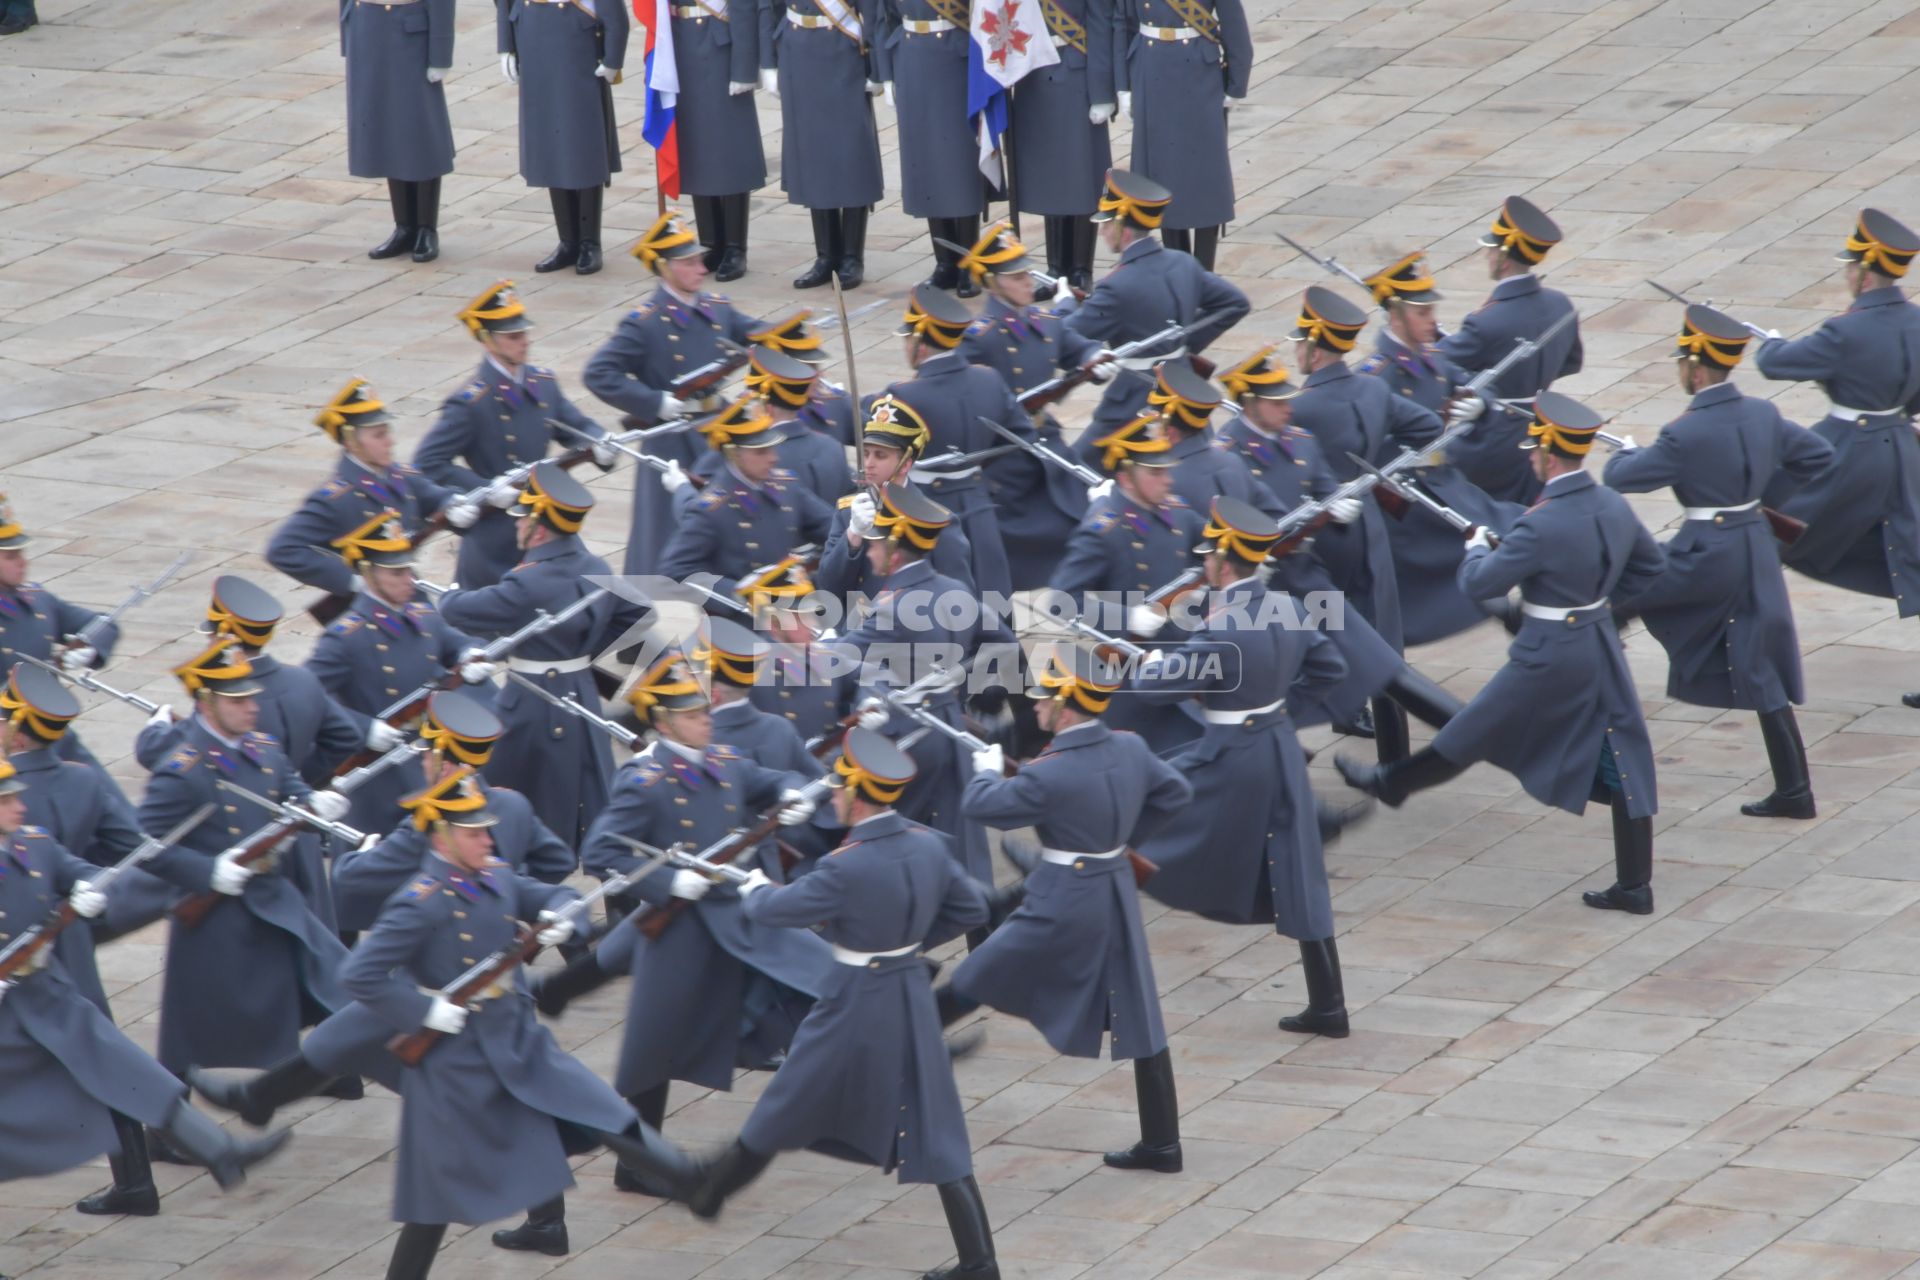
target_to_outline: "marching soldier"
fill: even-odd
[[[1233,102],[1247,95],[1254,50],[1241,0],[1123,0],[1119,7],[1119,46],[1127,52],[1115,69],[1120,111],[1133,117],[1132,162],[1141,173],[1174,193],[1165,235],[1168,247],[1192,251],[1202,268],[1213,270],[1219,236],[1234,216],[1234,185],[1227,133],[1227,113]]]
[[[1225,400],[1220,391],[1185,358],[1166,360],[1155,369],[1144,415],[1169,440],[1175,491],[1193,510],[1209,510],[1214,497],[1227,497],[1278,516],[1281,512],[1273,495],[1255,479],[1250,469],[1233,451],[1215,448],[1210,416]],[[1090,457],[1098,456],[1098,443],[1089,442],[1083,447]]]
[[[957,1265],[928,1271],[928,1280],[994,1280],[999,1274],[985,1206],[972,1170],[971,1147],[926,964],[918,953],[986,923],[991,909],[983,886],[958,869],[942,837],[910,821],[894,807],[915,774],[915,761],[877,733],[855,728],[835,766],[835,813],[849,829],[845,842],[813,871],[788,886],[773,886],[761,873],[742,889],[741,914],[765,932],[791,932],[811,939],[816,928],[832,947],[832,974],[735,1142],[708,1169],[690,1204],[696,1213],[716,1213],[725,1198],[752,1182],[780,1151],[810,1149],[897,1173],[900,1182],[936,1184],[956,1249]]]
[[[1092,418],[1091,430],[1103,435],[1143,411],[1153,381],[1135,375],[1149,373],[1159,362],[1198,353],[1246,316],[1251,306],[1243,292],[1187,255],[1169,251],[1153,234],[1161,226],[1173,196],[1165,187],[1127,171],[1111,170],[1092,221],[1101,226],[1102,241],[1119,260],[1066,321],[1066,329],[1113,349],[1152,336],[1172,322],[1191,327],[1204,315],[1206,322],[1189,329],[1183,341],[1153,354],[1130,357],[1120,362],[1125,373],[1110,383]]]
[[[884,197],[881,154],[871,97],[882,90],[875,36],[876,5],[869,0],[770,0],[760,5],[761,90],[780,94],[782,129],[781,183],[789,202],[810,210],[816,259],[792,285],[799,290],[827,285],[836,272],[843,290],[863,283],[865,238],[870,210]]]
[[[1845,588],[1894,599],[1901,618],[1920,613],[1920,447],[1908,425],[1920,408],[1920,311],[1898,285],[1920,250],[1920,236],[1882,211],[1864,210],[1839,257],[1853,301],[1846,312],[1824,322],[1813,334],[1789,342],[1770,332],[1755,358],[1760,372],[1770,379],[1818,381],[1830,402],[1828,414],[1812,429],[1835,448],[1831,464],[1795,493],[1783,477],[1767,490],[1766,502],[1807,523],[1808,529],[1783,556],[1789,568]],[[1920,693],[1902,696],[1907,706],[1920,706]]]
[[[452,626],[482,638],[507,635],[533,620],[541,610],[555,615],[595,589],[586,577],[611,575],[605,562],[588,551],[578,535],[596,500],[584,486],[551,462],[534,467],[512,515],[523,558],[496,586],[449,591],[440,601],[441,616]],[[613,759],[605,736],[510,682],[498,698],[496,708],[507,729],[497,750],[496,778],[526,795],[542,823],[570,845],[576,845],[606,804]],[[538,683],[556,697],[572,696],[592,707],[599,696],[591,672],[595,655],[651,621],[651,606],[608,595],[559,626],[527,638],[508,662],[509,668]]]
[[[778,449],[780,465],[797,476],[804,486],[826,502],[836,502],[855,488],[848,465],[846,446],[855,440],[855,406],[844,390],[826,382],[817,366],[776,347],[761,345],[753,348],[745,381],[748,390],[763,400],[775,424],[786,432]],[[696,466],[696,473],[708,479],[719,464],[720,455],[709,453]]]
[[[960,247],[976,241],[988,193],[979,162],[979,140],[968,106],[970,11],[964,0],[872,0],[876,31],[876,62],[888,105],[895,108],[898,129],[902,208],[908,217],[926,219],[932,241],[936,267],[928,282],[935,289],[954,292],[963,299],[978,295],[975,279],[960,270],[959,253],[940,245],[941,239]]]
[[[353,177],[386,179],[394,220],[394,232],[367,255],[374,260],[409,254],[414,262],[432,262],[439,254],[437,231],[441,179],[454,169],[455,148],[443,83],[452,66],[455,31],[454,0],[414,0],[415,5],[371,4],[342,0],[339,15],[347,92],[348,164]]]
[[[724,358],[729,347],[749,344],[760,323],[738,311],[725,297],[700,290],[706,271],[695,235],[671,212],[661,216],[632,250],[660,281],[654,295],[622,319],[614,335],[588,361],[582,381],[596,397],[645,424],[671,423],[719,406],[712,399],[680,398],[674,391],[675,382]],[[628,575],[653,573],[673,530],[675,511],[657,470],[643,465],[635,469],[632,523],[623,570]],[[702,450],[692,433],[668,433],[638,445],[645,452],[691,469]]]
[[[1164,828],[1193,798],[1193,786],[1137,735],[1109,728],[1103,717],[1122,679],[1095,655],[1074,645],[1057,649],[1038,683],[1053,695],[1039,704],[1040,727],[1052,736],[1047,748],[1007,778],[999,746],[977,754],[962,806],[969,815],[1002,831],[1032,825],[1042,843],[1041,862],[1026,880],[1025,901],[958,968],[940,1003],[944,1023],[983,1003],[1034,1023],[1057,1054],[1096,1059],[1109,1032],[1112,1058],[1133,1060],[1142,1141],[1104,1157],[1109,1167],[1179,1173],[1183,1165],[1172,1063],[1128,850]]]
[[[818,759],[807,751],[805,741],[790,720],[755,706],[751,694],[771,678],[776,648],[740,625],[722,617],[707,622],[704,648],[713,739],[762,767],[812,780],[825,772]]]
[[[1115,68],[1127,56],[1111,5],[1085,0],[1043,0],[1042,10],[1059,62],[1029,71],[1012,89],[1008,133],[1002,143],[1010,153],[1011,196],[1020,211],[1043,215],[1047,272],[1070,288],[1084,292],[1091,287],[1095,228],[1090,220],[1112,163],[1109,125],[1116,113]]]
[[[498,7],[498,41],[503,77],[519,86],[519,166],[527,186],[548,188],[559,242],[555,250],[533,267],[537,273],[555,272],[570,266],[584,276],[602,268],[601,217],[604,189],[622,166],[611,88],[620,81],[630,29],[626,5],[612,0],[528,0]]]
[[[674,119],[679,145],[681,187],[691,199],[705,267],[720,283],[738,279],[746,273],[750,194],[766,184],[767,173],[755,100],[759,62],[758,5],[735,14],[728,0],[697,0],[671,4],[672,54],[678,85]]]
[[[1369,768],[1342,758],[1335,762],[1348,783],[1396,808],[1413,792],[1441,784],[1483,759],[1512,772],[1533,798],[1579,816],[1590,800],[1611,805],[1615,853],[1615,884],[1582,896],[1591,908],[1651,913],[1652,817],[1657,807],[1652,747],[1613,619],[1611,598],[1631,599],[1656,580],[1663,567],[1662,551],[1619,495],[1599,485],[1581,469],[1603,420],[1597,413],[1564,396],[1547,391],[1537,397],[1528,445],[1544,499],[1526,512],[1495,547],[1483,528],[1473,530],[1461,571],[1462,586],[1477,596],[1522,587],[1524,621],[1509,651],[1509,662],[1425,748],[1406,759]]]
[[[531,465],[545,456],[549,439],[571,448],[604,433],[566,397],[553,370],[529,365],[531,320],[510,281],[498,281],[457,315],[485,352],[476,377],[444,402],[439,418],[416,450],[413,463],[432,481],[466,492],[487,487],[486,508],[463,539],[456,566],[456,582],[469,589],[494,585],[517,560],[513,521],[504,512],[517,498],[518,486],[502,479],[516,467]],[[618,454],[608,445],[595,445],[593,460],[602,471],[612,470]]]
[[[566,886],[540,884],[492,857],[488,794],[458,769],[406,802],[432,850],[418,878],[393,897],[342,973],[349,991],[399,1034],[431,1032],[438,1041],[405,1076],[393,1208],[401,1227],[387,1273],[389,1280],[425,1280],[449,1223],[483,1224],[529,1207],[542,1232],[496,1231],[495,1245],[559,1255],[567,1251],[563,1193],[575,1184],[568,1158],[602,1146],[685,1197],[697,1172],[686,1156],[644,1125],[610,1087],[559,1046],[537,1019],[518,965],[476,1000],[458,1004],[439,993],[488,955],[513,948],[523,927],[535,927],[540,946],[558,946],[575,932],[563,910],[579,896]]]
[[[861,441],[861,492],[841,498],[814,579],[819,589],[839,596],[843,614],[856,594],[872,595],[872,570],[865,543],[875,535],[880,492],[888,485],[914,482],[913,467],[933,436],[925,421],[906,397],[891,392],[874,401],[868,411]],[[973,582],[972,547],[960,527],[950,524],[939,538],[924,546],[935,573],[970,586]]]
[[[1618,492],[1645,492],[1672,485],[1687,518],[1679,533],[1663,545],[1666,568],[1646,589],[1615,602],[1616,620],[1624,611],[1639,615],[1669,654],[1668,696],[1690,704],[1756,711],[1774,777],[1772,795],[1741,807],[1746,816],[1812,819],[1815,805],[1804,747],[1792,707],[1805,699],[1797,635],[1775,540],[1759,497],[1778,473],[1803,482],[1829,465],[1834,451],[1821,437],[1784,419],[1770,401],[1744,397],[1729,380],[1751,337],[1743,325],[1708,307],[1690,306],[1685,312],[1676,355],[1682,389],[1693,395],[1686,413],[1663,428],[1652,447],[1629,446],[1606,461],[1604,483]]]
[[[1440,354],[1471,376],[1498,364],[1521,338],[1534,339],[1575,307],[1564,293],[1544,287],[1532,271],[1563,238],[1557,223],[1522,196],[1507,197],[1488,232],[1479,238],[1495,285],[1486,302],[1463,319],[1460,328],[1439,341]],[[1539,350],[1508,368],[1490,389],[1492,396],[1518,404],[1514,409],[1491,409],[1479,398],[1463,401],[1453,412],[1469,417],[1486,414],[1480,426],[1448,447],[1449,459],[1477,486],[1495,499],[1529,504],[1540,494],[1540,483],[1520,456],[1529,430],[1526,405],[1557,379],[1580,372],[1584,362],[1577,320],[1542,344]]]
[[[152,1214],[157,1210],[142,1124],[150,1127],[193,1163],[206,1166],[224,1191],[242,1183],[249,1168],[277,1152],[291,1137],[286,1130],[246,1142],[231,1139],[214,1121],[188,1104],[185,1087],[128,1038],[76,987],[58,943],[41,952],[35,966],[0,984],[0,1058],[7,1064],[7,1141],[0,1144],[0,1182],[62,1172],[106,1153],[114,1169],[115,1191],[142,1187],[147,1202],[101,1207],[114,1191],[82,1202],[82,1212]],[[98,869],[71,854],[43,828],[25,823],[27,781],[0,757],[0,934],[0,947],[12,943],[68,905],[81,918],[66,931],[83,930],[106,909],[106,895],[93,889],[89,879]]]
[[[810,743],[835,730],[851,712],[857,693],[857,674],[840,667],[837,652],[820,643],[818,612],[798,606],[814,592],[814,585],[798,566],[788,566],[776,577],[742,585],[742,600],[753,609],[756,627],[766,635],[773,647],[764,668],[769,678],[757,682],[747,695],[754,706],[789,723],[803,742]]]

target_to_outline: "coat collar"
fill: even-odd
[[[744,700],[713,708],[710,714],[711,722],[717,726],[729,726],[744,725],[754,720],[758,714],[757,710],[750,702]]]
[[[931,581],[935,577],[930,554],[919,560],[907,564],[884,580],[883,589],[891,591],[901,590]]]
[[[57,771],[62,763],[52,748],[44,748],[11,754],[8,758],[16,772],[22,774]]]
[[[1172,445],[1168,456],[1184,459],[1203,454],[1211,448],[1213,439],[1210,427],[1188,433]]]
[[[1307,389],[1346,379],[1353,376],[1352,371],[1342,359],[1317,370],[1308,376],[1303,384]]]
[[[1904,291],[1899,286],[1889,285],[1862,292],[1849,308],[1850,312],[1879,307],[1900,305],[1907,301]]]
[[[907,820],[895,810],[889,809],[849,829],[844,842],[836,852],[847,849],[859,844],[904,833],[909,827]]]
[[[916,379],[960,371],[968,366],[957,349],[926,358],[916,369]]]
[[[1542,491],[1541,499],[1563,496],[1593,488],[1596,482],[1591,473],[1581,470],[1553,479]]]
[[[1539,293],[1541,286],[1539,279],[1529,272],[1528,274],[1503,279],[1495,285],[1490,295],[1493,300],[1506,300]]]
[[[577,552],[581,546],[577,535],[564,535],[525,552],[521,562],[541,562],[569,557]]]
[[[1145,256],[1164,252],[1164,247],[1157,237],[1146,236],[1132,242],[1120,255],[1119,262],[1123,264],[1136,261]]]
[[[1062,734],[1055,735],[1041,754],[1050,754],[1105,743],[1112,738],[1112,730],[1104,721],[1096,720],[1078,726]]]
[[[1692,409],[1702,409],[1721,404],[1733,402],[1742,398],[1742,394],[1737,386],[1729,381],[1704,389],[1693,396],[1688,407]]]

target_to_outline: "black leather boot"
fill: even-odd
[[[1190,231],[1183,229],[1163,228],[1161,232],[1161,240],[1165,248],[1191,253],[1192,249],[1192,237]]]
[[[939,1185],[938,1189],[957,1254],[956,1265],[932,1270],[924,1274],[923,1280],[1000,1280],[990,1227],[975,1176],[969,1175],[963,1179]]]
[[[1346,1038],[1349,1034],[1349,1020],[1344,1001],[1343,985],[1335,941],[1331,938],[1323,940],[1303,940],[1299,943],[1309,1005],[1299,1014],[1282,1017],[1278,1024],[1282,1031],[1323,1035],[1331,1038]]]
[[[105,1190],[80,1200],[75,1207],[78,1212],[91,1215],[155,1216],[159,1211],[159,1197],[154,1183],[146,1143],[145,1128],[140,1122],[115,1112],[112,1118],[115,1131],[121,1147],[121,1154],[108,1158],[113,1184]]]
[[[1377,802],[1371,795],[1342,806],[1336,806],[1315,795],[1317,827],[1323,845],[1329,843],[1348,827],[1355,825],[1372,815],[1377,807]]]
[[[1344,756],[1336,756],[1335,767],[1349,785],[1372,796],[1391,807],[1399,807],[1412,793],[1442,784],[1462,773],[1464,768],[1446,759],[1430,746],[1402,760],[1388,765],[1366,766]]]
[[[833,209],[811,209],[810,216],[816,254],[816,259],[810,268],[793,282],[794,289],[808,289],[820,287],[829,283],[840,256],[841,211]]]
[[[185,1080],[200,1097],[220,1108],[237,1113],[247,1124],[262,1128],[271,1121],[278,1108],[298,1099],[318,1093],[329,1084],[330,1078],[297,1053],[270,1068],[247,1079],[226,1075],[211,1075],[197,1067],[187,1069]]]
[[[1817,815],[1805,748],[1791,704],[1777,710],[1758,713],[1758,719],[1774,779],[1774,791],[1763,800],[1742,805],[1741,812],[1745,816],[1811,819]]]
[[[654,1193],[666,1198],[687,1200],[699,1182],[703,1171],[685,1152],[663,1138],[655,1128],[637,1121],[622,1133],[601,1132],[596,1135],[618,1158],[617,1170],[625,1170],[638,1175],[646,1184],[660,1189]]]
[[[1376,734],[1370,707],[1363,702],[1348,721],[1336,721],[1330,726],[1339,734],[1365,739],[1372,739]]]
[[[961,279],[957,255],[938,244],[942,240],[957,243],[953,238],[952,219],[931,218],[927,220],[930,237],[934,242],[933,247],[935,268],[928,281],[933,287],[950,291],[956,289]]]
[[[604,187],[596,185],[575,191],[576,208],[578,212],[579,253],[575,267],[576,274],[587,275],[596,273],[602,269],[603,263],[601,239],[601,228]]]
[[[1071,263],[1067,279],[1070,287],[1084,292],[1092,289],[1097,239],[1097,227],[1087,216],[1077,216],[1071,219],[1072,244]]]
[[[1142,1140],[1124,1151],[1106,1153],[1103,1158],[1106,1165],[1117,1169],[1177,1173],[1183,1169],[1183,1156],[1180,1141],[1177,1097],[1169,1047],[1149,1057],[1133,1061]]]
[[[664,1083],[654,1088],[631,1096],[627,1100],[634,1109],[641,1125],[657,1134],[663,1126],[671,1083]],[[613,1179],[615,1189],[624,1192],[662,1198],[672,1198],[673,1188],[668,1184],[649,1177],[640,1166],[629,1168],[625,1162],[617,1162]]]
[[[418,231],[414,210],[414,184],[393,179],[387,179],[394,224],[394,229],[387,239],[368,252],[368,257],[376,260],[397,257],[414,249]]]
[[[495,1231],[490,1238],[495,1246],[506,1250],[535,1252],[548,1256],[563,1256],[570,1250],[565,1220],[564,1195],[530,1208],[525,1222],[519,1227]]]
[[[563,188],[549,188],[549,197],[558,237],[558,244],[554,251],[535,265],[534,270],[539,273],[549,273],[576,265],[579,257],[578,228],[579,220],[576,191]]]
[[[1196,229],[1193,233],[1193,255],[1203,268],[1209,271],[1214,270],[1221,227],[1215,226]]]
[[[1652,818],[1631,818],[1626,797],[1617,791],[1612,794],[1612,822],[1616,868],[1616,883],[1604,891],[1588,891],[1582,894],[1584,904],[1596,909],[1621,911],[1638,915],[1651,914],[1654,908],[1651,880],[1653,851]]]
[[[205,1166],[222,1190],[230,1190],[242,1184],[249,1168],[278,1152],[292,1136],[288,1129],[278,1130],[256,1139],[236,1140],[209,1117],[190,1106],[183,1097],[175,1106],[162,1133],[168,1142],[191,1163]]]
[[[573,1000],[597,990],[612,981],[617,975],[604,970],[599,964],[594,950],[590,946],[585,952],[558,971],[534,976],[530,986],[537,1011],[548,1018],[558,1018]]]
[[[838,211],[840,234],[837,272],[842,290],[856,288],[864,282],[864,253],[869,212],[868,206],[842,208]]]
[[[1384,693],[1408,713],[1433,729],[1442,728],[1465,707],[1462,701],[1428,678],[1408,666],[1403,666],[1386,687]]]
[[[413,184],[418,232],[411,254],[413,262],[424,263],[437,259],[439,252],[437,225],[440,201],[441,179],[435,178]]]
[[[749,196],[746,192],[718,198],[721,220],[722,251],[713,272],[715,279],[720,282],[730,282],[746,275]]]
[[[717,1217],[726,1199],[755,1180],[770,1164],[771,1156],[754,1152],[736,1139],[717,1159],[703,1169],[698,1182],[687,1199],[688,1207],[698,1217],[709,1220]]]
[[[402,1224],[386,1273],[386,1280],[425,1280],[429,1274],[447,1228],[444,1224],[409,1224]]]
[[[1406,713],[1399,704],[1389,697],[1376,697],[1370,700],[1370,706],[1377,760],[1383,766],[1405,759],[1410,753],[1410,736]]]
[[[696,227],[696,236],[704,251],[702,257],[703,263],[709,272],[713,272],[719,264],[722,250],[721,215],[718,206],[721,198],[708,196],[690,196]]]
[[[935,988],[936,1007],[942,1028],[950,1027],[956,1022],[979,1008],[981,1003],[959,994],[950,983]]]
[[[964,249],[970,249],[979,239],[981,218],[976,216],[947,220],[952,233],[949,238]],[[970,271],[959,270],[955,293],[959,298],[971,298],[980,295],[980,286]]]
[[[1070,269],[1070,243],[1067,228],[1069,219],[1055,215],[1046,215],[1043,220],[1045,243],[1045,259],[1047,273],[1063,281]]]

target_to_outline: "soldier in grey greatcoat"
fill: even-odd
[[[781,183],[789,202],[810,210],[816,259],[793,284],[797,290],[824,286],[837,273],[842,289],[858,287],[864,280],[864,251],[869,213],[884,195],[880,148],[872,97],[882,91],[875,27],[879,0],[761,0],[761,89],[780,94],[782,130]]]
[[[482,513],[464,536],[456,564],[456,583],[469,589],[496,584],[518,558],[513,519],[505,511],[516,503],[520,485],[506,477],[516,468],[533,465],[546,455],[549,440],[571,449],[605,433],[565,395],[553,370],[529,364],[531,320],[510,281],[496,282],[457,315],[485,352],[476,376],[446,399],[435,423],[415,451],[414,464],[430,480],[465,493],[486,488]],[[593,462],[602,472],[612,470],[619,455],[607,445],[594,445]]]
[[[1803,483],[1830,463],[1834,452],[1824,438],[1784,419],[1770,401],[1743,396],[1729,380],[1751,336],[1740,323],[1705,306],[1687,307],[1676,354],[1682,388],[1693,396],[1686,412],[1663,428],[1653,446],[1642,449],[1629,438],[1603,469],[1604,484],[1620,492],[1646,492],[1671,485],[1686,517],[1680,531],[1663,545],[1667,567],[1645,590],[1615,601],[1616,618],[1637,613],[1669,654],[1668,696],[1696,705],[1756,711],[1774,777],[1774,790],[1765,799],[1741,806],[1746,816],[1808,819],[1816,813],[1805,751],[1792,706],[1804,700],[1800,652],[1778,546],[1759,498],[1777,477]]]
[[[1441,784],[1481,759],[1511,771],[1533,798],[1579,816],[1590,801],[1611,805],[1616,879],[1609,888],[1582,895],[1589,907],[1645,914],[1652,912],[1652,816],[1658,810],[1653,754],[1639,700],[1620,644],[1610,604],[1614,596],[1629,600],[1656,580],[1665,565],[1662,551],[1621,496],[1599,485],[1581,469],[1602,422],[1600,415],[1565,396],[1545,391],[1536,398],[1529,446],[1544,495],[1495,543],[1483,528],[1473,530],[1459,576],[1468,593],[1493,595],[1521,586],[1525,619],[1509,650],[1509,661],[1424,750],[1395,763],[1366,768],[1342,757],[1335,762],[1348,783],[1396,807],[1415,791]]]
[[[978,295],[978,284],[959,268],[960,250],[941,246],[941,240],[963,248],[978,239],[980,222],[987,200],[987,185],[980,169],[977,129],[967,110],[970,11],[965,0],[874,0],[876,60],[887,103],[895,108],[898,131],[902,210],[910,217],[927,220],[936,266],[927,283],[965,298]]]
[[[537,1018],[519,966],[472,1002],[454,1003],[441,993],[486,957],[515,948],[522,929],[532,926],[542,947],[556,946],[574,936],[576,918],[563,913],[579,896],[566,886],[540,884],[492,857],[486,793],[461,769],[407,802],[433,850],[418,877],[392,897],[342,973],[349,992],[399,1035],[430,1031],[437,1038],[417,1065],[404,1073],[393,1213],[403,1224],[387,1274],[390,1280],[425,1280],[449,1223],[481,1224],[530,1207],[530,1226],[494,1233],[493,1242],[503,1248],[565,1254],[564,1192],[575,1183],[568,1158],[604,1146],[683,1197],[691,1190],[696,1169],[686,1156],[644,1125],[612,1089],[558,1045]]]
[[[519,84],[519,172],[529,187],[548,187],[559,242],[555,250],[533,268],[542,274],[572,267],[579,274],[593,274],[602,268],[601,219],[604,189],[622,166],[611,88],[620,81],[630,32],[626,0],[499,0],[497,25],[502,74],[509,83]]]
[[[837,596],[844,617],[857,595],[873,596],[877,589],[865,542],[874,536],[879,492],[892,483],[912,483],[915,463],[932,437],[924,422],[904,397],[892,396],[876,400],[862,430],[860,490],[839,500],[831,529],[813,575],[814,587]],[[957,523],[949,525],[934,544],[928,557],[936,573],[971,587],[973,582],[972,551],[966,536]]]
[[[939,834],[910,822],[892,807],[916,771],[913,760],[881,735],[855,728],[835,766],[834,809],[849,831],[840,847],[792,885],[776,886],[760,871],[741,887],[740,911],[749,923],[771,932],[786,930],[830,944],[832,974],[734,1143],[707,1170],[689,1205],[698,1213],[710,1213],[761,1173],[779,1151],[808,1149],[896,1173],[900,1182],[936,1184],[955,1245],[957,1265],[930,1270],[928,1280],[995,1280],[999,1273],[984,1204],[972,1171],[971,1147],[926,964],[919,953],[987,922],[991,908],[985,887],[960,870]]]
[[[1254,49],[1241,0],[1119,0],[1119,41],[1127,51],[1115,70],[1120,110],[1134,119],[1131,162],[1137,171],[1173,192],[1163,236],[1169,248],[1191,251],[1204,269],[1213,270],[1219,236],[1234,216],[1235,187],[1227,134],[1227,110],[1247,94]]]
[[[433,262],[439,251],[437,232],[441,179],[453,170],[455,149],[443,82],[452,66],[455,34],[455,0],[340,0],[341,49],[345,64],[349,172],[356,177],[386,179],[393,213],[394,232],[367,255],[375,260],[410,254],[414,262]]]
[[[856,482],[848,462],[847,445],[857,443],[856,407],[845,389],[825,381],[818,364],[805,361],[774,347],[762,345],[752,349],[745,381],[748,390],[763,400],[776,425],[785,432],[778,449],[780,466],[791,472],[813,493],[832,505],[853,491]],[[693,473],[708,479],[721,467],[722,456],[715,450],[699,460]]]
[[[670,6],[674,60],[679,86],[674,115],[679,148],[681,186],[691,200],[705,267],[722,283],[745,275],[750,193],[766,185],[767,174],[754,95],[759,75],[759,6],[752,0],[736,12],[728,0],[676,0]]]
[[[1095,230],[1091,220],[1112,162],[1110,124],[1117,111],[1115,68],[1126,59],[1125,36],[1109,0],[1042,0],[1047,30],[1060,59],[1055,64],[1031,70],[1012,88],[1008,132],[1002,139],[1011,172],[1011,197],[1020,211],[1043,215],[1047,273],[1083,292],[1091,287]]]

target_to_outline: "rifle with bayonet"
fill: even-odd
[[[1649,278],[1646,282],[1672,300],[1689,307],[1697,305],[1685,296]],[[1751,335],[1762,340],[1777,336],[1770,331],[1734,316],[1727,317],[1748,330]],[[1710,298],[1704,305],[1711,309],[1714,305]]]
[[[1318,267],[1359,287],[1371,297],[1372,289],[1365,279],[1351,269],[1340,263],[1332,254],[1322,258],[1285,234],[1280,234],[1279,238],[1303,257]]]
[[[59,678],[86,689],[106,695],[126,704],[133,706],[151,715],[161,711],[161,705],[142,696],[121,690],[102,681],[89,670],[70,672],[65,669],[32,656],[21,654],[19,660],[37,666]]]
[[[1091,489],[1106,482],[1106,478],[1082,464],[1065,457],[1050,447],[1035,440],[1026,440],[991,419],[981,416],[976,419],[995,433],[1008,441],[1010,446],[1038,458],[1043,463],[1062,470]]]
[[[1101,359],[1093,361],[1039,384],[1016,396],[1017,403],[1030,414],[1043,410],[1060,401],[1072,390],[1092,380],[1093,371],[1108,360],[1121,361],[1148,354],[1150,348],[1183,342],[1194,331],[1214,322],[1222,314],[1218,311],[1206,313],[1185,325],[1171,322],[1157,332],[1114,349]]]
[[[97,615],[63,643],[69,649],[91,647],[97,649],[96,641],[125,614],[149,600],[170,582],[189,561],[189,552],[182,551],[158,576],[145,586],[135,585],[128,596],[105,615]]]
[[[586,722],[630,750],[639,742],[640,735],[584,706],[573,694],[555,695],[537,682],[515,671],[508,671],[507,676],[510,681],[526,689],[552,706]]]

